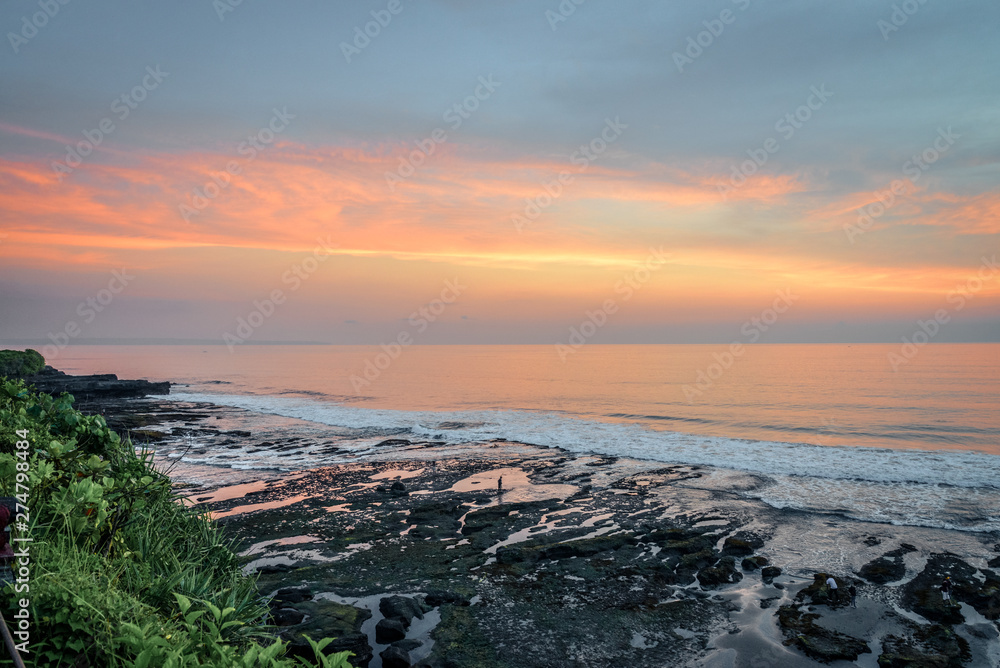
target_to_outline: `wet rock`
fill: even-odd
[[[1000,568],[1000,556],[998,556],[988,561],[988,566],[991,568]]]
[[[589,539],[569,541],[541,548],[540,553],[541,558],[552,560],[568,559],[574,557],[589,557],[606,551],[619,549],[624,546],[637,544],[635,537],[627,534],[617,534],[613,536],[601,536]]]
[[[767,584],[771,583],[775,577],[780,576],[782,572],[781,568],[774,566],[767,566],[761,569],[761,574],[763,582]]]
[[[390,487],[390,491],[405,491],[406,489],[405,485],[401,482],[395,480]]]
[[[994,616],[987,618],[996,619],[1000,614],[1000,598],[997,594],[1000,587],[1000,580],[989,577],[992,571],[983,572],[986,576],[982,582],[977,578],[978,570],[955,556],[946,554],[934,554],[929,559],[923,571],[902,588],[901,605],[931,621],[946,624],[962,623],[964,618],[957,605],[949,605],[943,599],[939,584],[949,575],[953,581],[952,602],[966,601],[986,617],[988,612]]]
[[[409,445],[412,443],[408,440],[404,439],[387,439],[375,444],[374,448],[375,447],[392,446]]]
[[[413,618],[423,619],[423,612],[428,611],[414,598],[395,595],[382,598],[379,604],[379,610],[387,619],[398,619],[403,623],[404,627],[408,628]]]
[[[779,625],[791,644],[797,647],[810,657],[825,662],[838,660],[855,661],[862,653],[872,653],[866,642],[857,638],[818,626],[815,622],[820,616],[816,614],[805,613],[796,604],[779,607],[777,614]]]
[[[846,604],[850,600],[846,589],[852,582],[846,578],[833,576],[838,587],[835,593],[827,587],[826,582],[830,575],[826,573],[816,573],[813,582],[796,595],[796,601],[803,601],[807,599],[813,604],[818,605],[823,604],[833,606]]]
[[[335,639],[323,650],[327,655],[343,651],[351,651],[355,656],[351,658],[352,665],[367,665],[373,655],[367,636],[360,631],[362,623],[371,616],[370,611],[323,599],[299,602],[295,608],[309,616],[305,621],[282,631],[280,637],[289,643],[288,654],[314,661],[314,653],[304,635],[314,639],[330,637]]]
[[[698,572],[697,579],[702,586],[708,588],[712,588],[727,584],[734,583],[742,580],[742,575],[735,567],[735,560],[732,556],[720,559],[717,566],[704,568]]]
[[[389,644],[404,639],[406,635],[406,630],[409,624],[404,624],[403,620],[396,618],[385,618],[376,623],[376,642],[380,644]]]
[[[528,559],[528,554],[524,548],[520,547],[509,547],[505,546],[498,549],[496,553],[496,557],[497,563],[504,565],[510,565],[523,562]]]
[[[290,626],[302,623],[306,614],[294,608],[279,608],[271,612],[272,623],[276,626]]]
[[[256,567],[256,572],[260,574],[270,574],[287,573],[293,570],[292,566],[288,564],[278,563],[279,564],[263,565]]]
[[[878,663],[881,668],[959,668],[972,658],[968,642],[947,627],[935,624],[929,626],[913,625],[912,632],[905,637],[890,635],[883,639],[883,650],[878,659]]]
[[[769,561],[766,557],[760,556],[754,556],[743,559],[741,563],[742,568],[747,571],[753,571],[768,565]]]
[[[874,536],[870,536],[865,538],[863,542],[866,546],[873,547],[882,543],[880,538]]]
[[[758,536],[745,532],[738,532],[732,536],[726,538],[723,543],[722,552],[723,556],[745,556],[753,554],[755,551],[764,545],[764,540]]]
[[[901,554],[896,551],[886,554],[865,564],[858,572],[861,577],[875,584],[884,584],[902,579],[905,575],[906,570]]]
[[[88,401],[123,398],[138,398],[153,394],[169,394],[171,382],[151,382],[147,380],[121,380],[114,374],[103,374],[78,376],[68,375],[49,366],[45,366],[40,373],[23,378],[26,384],[35,387],[38,391],[57,396],[65,391],[72,394],[77,401]]]
[[[391,646],[380,653],[383,668],[410,668],[411,664],[409,654],[407,651],[397,646]]]
[[[424,598],[426,605],[433,607],[437,607],[444,604],[449,604],[453,605],[466,606],[470,605],[470,599],[456,592],[443,590],[429,590]]]
[[[313,599],[311,591],[309,587],[289,587],[280,589],[276,592],[272,598],[274,602],[291,604]]]

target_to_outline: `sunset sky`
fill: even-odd
[[[743,0],[664,2],[401,0],[354,2],[235,0],[56,2],[9,0],[0,11],[0,342],[47,341],[74,322],[74,344],[98,339],[217,341],[279,289],[281,301],[253,331],[249,342],[300,341],[378,344],[413,329],[407,318],[443,295],[449,298],[416,343],[555,343],[611,299],[616,306],[594,343],[694,343],[739,341],[743,323],[769,309],[781,289],[797,296],[761,342],[897,341],[943,308],[949,317],[934,341],[1000,341],[1000,267],[988,263],[1000,250],[1000,5],[989,0],[826,2]],[[668,258],[642,271],[654,250]]]

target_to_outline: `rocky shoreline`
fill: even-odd
[[[284,438],[250,424],[245,412],[209,404],[187,404],[154,399],[107,398],[98,404],[112,426],[155,449],[197,509],[210,511],[234,539],[270,608],[276,631],[304,652],[304,635],[339,637],[329,650],[351,649],[356,665],[444,667],[651,666],[990,666],[1000,662],[1000,537],[866,523],[777,509],[701,485],[707,470],[608,457],[574,455],[555,449],[498,441],[445,447],[443,442],[389,438],[343,464],[293,471],[241,471],[196,463],[201,452],[266,450],[293,455],[316,448],[337,451],[338,443],[292,431]],[[822,585],[833,574],[843,593],[851,583],[858,588],[858,608],[828,598]],[[954,580],[956,607],[945,605],[937,586],[947,574]]]

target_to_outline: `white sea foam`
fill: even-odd
[[[1000,456],[965,450],[939,451],[756,441],[652,430],[640,425],[602,422],[552,413],[515,411],[419,412],[374,409],[288,397],[179,393],[170,395],[173,400],[207,402],[346,428],[409,431],[399,437],[436,440],[455,443],[499,438],[582,453],[593,453],[745,472],[766,477],[766,484],[740,492],[776,507],[840,512],[863,520],[986,531],[1000,529],[1000,520],[995,510],[1000,505]]]

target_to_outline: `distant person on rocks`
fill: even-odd
[[[848,592],[850,595],[850,606],[856,608],[857,608],[856,600],[857,598],[857,590],[856,586],[852,583],[848,588]]]
[[[952,582],[950,576],[945,578],[940,587],[942,593],[943,601],[948,605],[954,605],[951,598],[952,588]]]
[[[826,583],[829,589],[829,596],[830,600],[834,603],[838,603],[838,586],[836,581],[832,575],[827,578]]]
[[[497,488],[498,492],[498,496],[500,496],[503,494],[502,481],[502,477],[501,475],[498,479]]]

